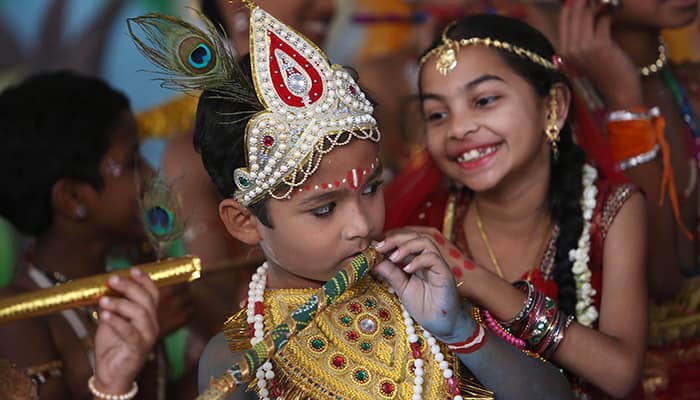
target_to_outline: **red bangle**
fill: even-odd
[[[462,354],[468,354],[474,352],[478,350],[486,343],[487,339],[487,334],[485,330],[481,324],[476,324],[477,327],[472,335],[464,341],[450,344],[446,344],[447,346],[452,352]]]

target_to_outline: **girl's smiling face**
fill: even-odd
[[[431,59],[423,66],[420,77],[422,109],[426,123],[428,149],[442,171],[456,181],[476,191],[483,191],[492,189],[505,179],[529,168],[534,163],[542,163],[549,168],[550,146],[544,135],[547,118],[546,100],[539,97],[532,86],[509,67],[496,50],[479,46],[461,47],[457,55],[457,66],[445,76],[435,69],[436,56]]]

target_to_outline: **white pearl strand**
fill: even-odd
[[[453,372],[441,351],[440,347],[434,337],[427,330],[423,329],[423,335],[427,341],[428,346],[430,346],[430,350],[443,373],[443,378],[448,379],[453,378]],[[411,400],[421,400],[422,396],[424,379],[423,378],[423,366],[424,362],[422,358],[418,358],[414,360],[414,371],[415,375],[414,382],[414,393]],[[405,330],[408,338],[409,344],[418,343],[418,336],[415,331],[415,323],[410,314],[400,302],[402,314],[404,320]],[[455,395],[452,400],[463,400],[462,395]],[[395,294],[395,290],[391,287],[387,286],[388,291],[392,294]]]
[[[249,287],[247,310],[247,322],[253,324],[254,328],[254,334],[250,341],[252,346],[261,341],[264,335],[264,315],[259,314],[255,314],[255,302],[264,302],[264,292],[266,285],[267,271],[268,267],[267,263],[263,263],[252,277]],[[256,372],[256,377],[258,380],[259,394],[263,400],[270,400],[267,382],[275,377],[271,362],[268,359]]]
[[[253,346],[260,341],[264,335],[264,315],[255,313],[255,302],[264,302],[264,292],[266,285],[267,263],[263,263],[253,275],[249,286],[247,310],[247,323],[253,323],[254,329],[254,335],[250,342]],[[432,354],[446,380],[452,378],[454,374],[443,354],[437,341],[427,330],[423,329],[423,333]],[[267,382],[275,377],[271,362],[267,361],[255,372],[258,380],[259,393],[263,400],[270,400]],[[424,376],[423,366],[424,362],[421,357],[414,359],[414,388],[412,400],[422,400]],[[417,343],[419,338],[415,331],[415,322],[401,303],[402,315],[409,344]],[[455,395],[452,400],[463,400],[462,395]],[[389,293],[396,294],[392,287],[388,287]]]

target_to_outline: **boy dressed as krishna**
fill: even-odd
[[[165,85],[186,91],[203,90],[198,106],[194,142],[206,168],[221,195],[219,214],[231,236],[245,243],[260,246],[267,260],[252,277],[246,306],[227,321],[224,330],[210,341],[200,361],[200,392],[207,390],[213,377],[229,374],[229,381],[239,381],[241,376],[231,366],[252,346],[268,343],[267,335],[292,314],[306,316],[299,308],[346,265],[366,259],[367,249],[381,237],[384,220],[382,188],[382,165],[378,150],[380,135],[372,115],[373,107],[349,72],[331,63],[316,45],[250,2],[250,55],[236,58],[212,25],[203,18],[203,30],[171,17],[152,14],[129,20],[132,36],[143,53],[166,72]],[[453,276],[438,250],[428,239],[417,238],[405,242],[353,285],[341,288],[333,302],[306,319],[305,328],[295,332],[259,360],[261,365],[250,372],[251,384],[234,386],[219,398],[302,399],[456,399],[521,398],[557,399],[570,398],[571,392],[565,377],[551,365],[530,357],[492,335],[471,317],[471,306],[460,301]]]

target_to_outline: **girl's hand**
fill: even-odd
[[[389,254],[389,259],[381,263],[375,268],[374,272],[384,278],[395,291],[406,309],[416,321],[440,340],[449,343],[462,339],[464,326],[469,326],[469,317],[462,307],[453,276],[435,244],[428,237],[414,233],[413,235],[390,233],[385,240],[377,245],[377,250],[383,253]]]
[[[592,80],[595,86],[601,93],[610,109],[627,109],[634,106],[643,106],[643,101],[640,76],[637,67],[632,60],[613,39],[611,34],[612,16],[609,10],[605,6],[586,0],[568,0],[562,8],[559,20],[559,53],[565,61],[572,64],[578,71]]]
[[[95,389],[108,394],[120,394],[127,393],[146,360],[155,342],[159,332],[156,311],[158,304],[158,289],[148,276],[137,269],[131,269],[131,280],[112,276],[108,282],[111,289],[121,294],[124,297],[104,297],[100,299],[100,318],[95,339],[96,365],[94,379]]]

